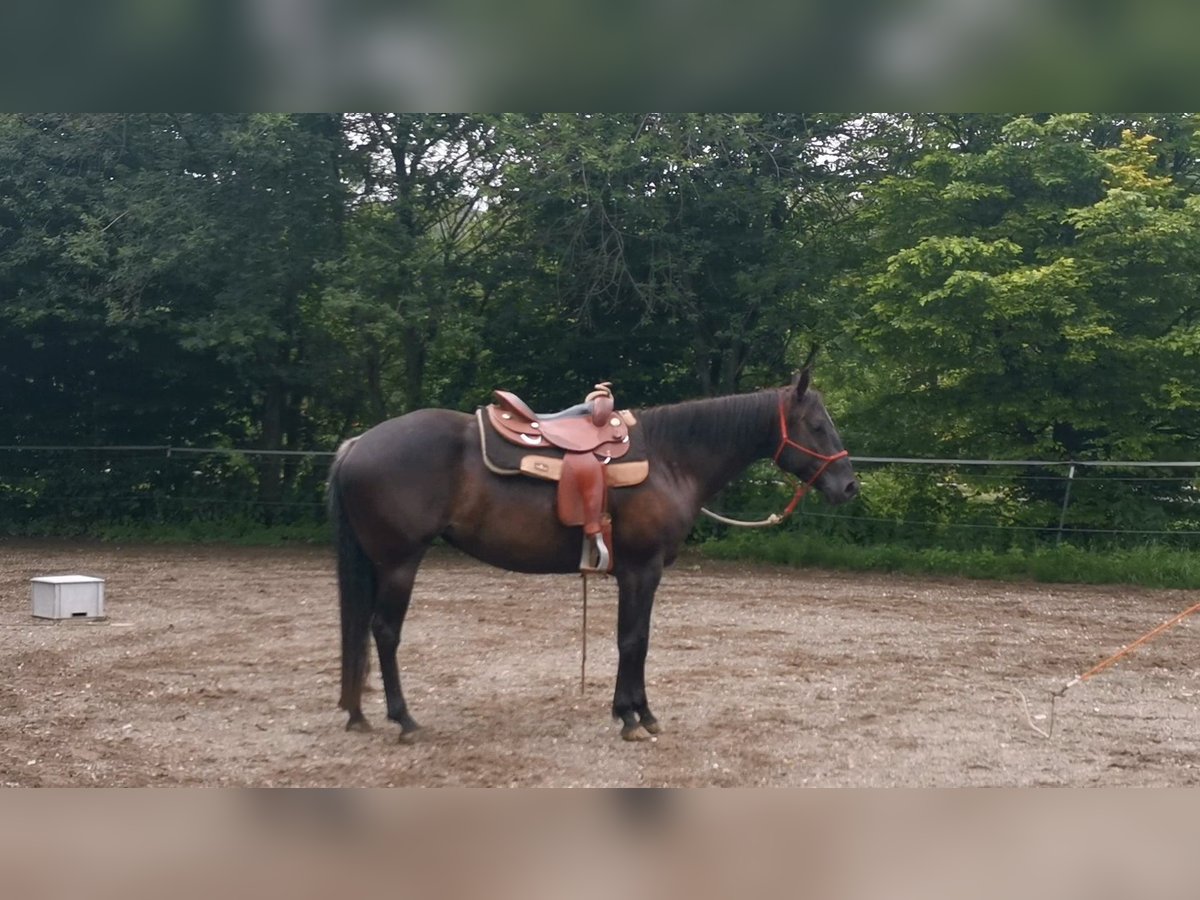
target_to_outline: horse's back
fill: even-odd
[[[422,409],[378,424],[361,435],[340,455],[332,477],[354,528],[368,553],[378,561],[383,550],[428,542],[446,527],[461,471],[471,417],[463,413],[441,409]]]
[[[353,450],[357,456],[364,447],[370,448],[369,455],[377,461],[394,460],[401,457],[408,461],[431,461],[446,454],[447,450],[457,450],[461,444],[465,427],[470,423],[471,415],[446,409],[428,408],[418,410],[377,424],[359,437]]]

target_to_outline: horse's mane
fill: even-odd
[[[777,408],[779,389],[766,389],[758,392],[694,400],[648,408],[637,413],[647,441],[651,444],[685,446],[695,444],[714,447],[743,445],[747,439],[765,438],[767,433],[764,427],[768,416]]]

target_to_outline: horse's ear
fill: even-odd
[[[811,348],[809,354],[802,367],[803,370],[811,370],[816,355],[817,355],[819,348],[819,344],[814,343]]]
[[[793,383],[797,400],[802,398],[809,386],[810,381],[812,365],[820,345],[814,344],[801,369],[795,377]]]
[[[796,400],[802,399],[808,388],[810,380],[810,369],[806,367],[797,372],[793,379],[793,386]]]

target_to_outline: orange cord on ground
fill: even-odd
[[[1102,661],[1086,672],[1078,676],[1071,684],[1086,680],[1100,672],[1126,655],[1138,646],[1192,614],[1200,610],[1200,602],[1167,621],[1163,623],[1125,647],[1117,653]]]
[[[1049,723],[1047,729],[1042,729],[1034,723],[1025,695],[1018,689],[1012,689],[1021,701],[1029,726],[1037,733],[1048,740],[1052,738],[1054,729],[1056,700],[1064,696],[1071,687],[1096,675],[1130,653],[1137,647],[1196,612],[1200,610],[1199,602],[1143,635],[1111,656],[1103,660],[1085,672],[1077,676],[1057,690],[1050,692],[1050,704]]]

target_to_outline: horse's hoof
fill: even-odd
[[[650,734],[641,724],[630,727],[626,727],[622,728],[621,735],[624,740],[629,741],[643,741],[650,738]]]
[[[372,727],[365,717],[360,716],[356,718],[352,717],[347,723],[345,727],[345,731],[352,732],[366,733],[373,730]]]
[[[644,718],[641,722],[641,726],[651,735],[657,735],[663,732],[663,728],[660,722],[655,720],[646,721]]]
[[[399,743],[406,745],[411,745],[417,742],[423,732],[420,726],[415,726],[412,728],[402,730],[398,739]]]

